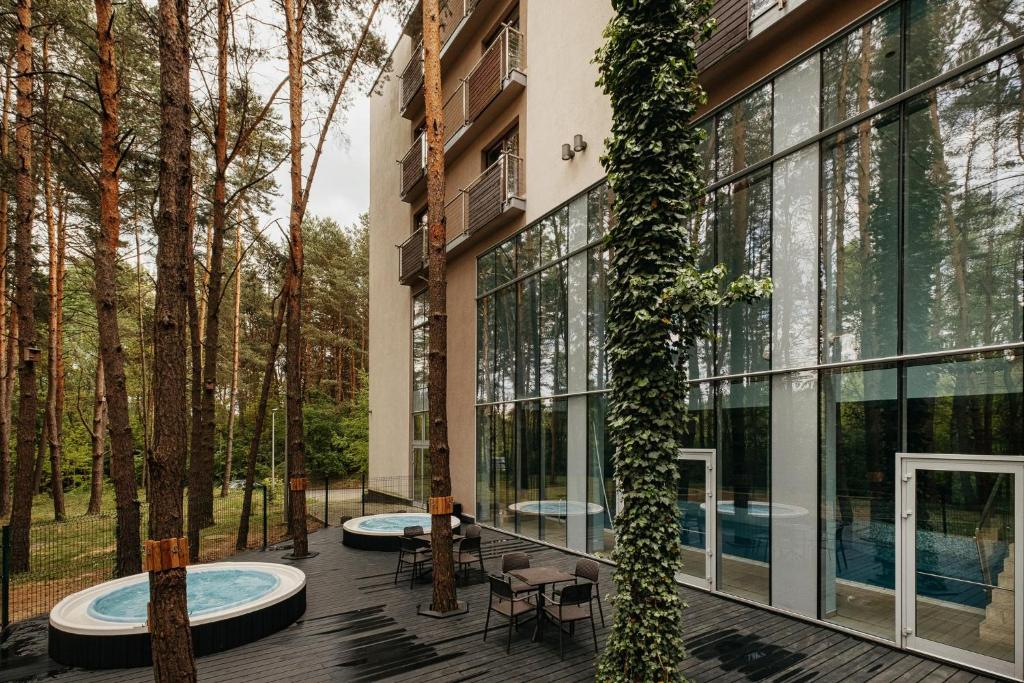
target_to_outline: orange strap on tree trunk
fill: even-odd
[[[188,538],[176,538],[145,541],[145,549],[144,570],[148,572],[158,572],[187,567],[188,563]]]
[[[306,477],[294,477],[289,480],[289,486],[291,491],[302,491],[306,490],[308,481]]]
[[[453,510],[453,496],[445,496],[443,497],[430,497],[428,500],[428,510],[431,515],[451,514]]]

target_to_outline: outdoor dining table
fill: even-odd
[[[543,618],[543,601],[541,597],[544,593],[547,585],[551,584],[575,581],[575,576],[559,569],[552,567],[545,567],[538,566],[509,571],[508,574],[528,585],[538,588],[536,623],[531,642],[538,642],[540,638],[541,619]]]
[[[412,537],[414,538],[425,541],[429,544],[432,538],[430,533],[425,533]],[[452,533],[452,538],[453,544],[466,538],[462,535]]]

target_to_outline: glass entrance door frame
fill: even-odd
[[[989,656],[923,638],[915,634],[917,598],[916,573],[916,492],[917,470],[1001,473],[1013,474],[1014,498],[1015,549],[1014,556],[1015,567],[1020,568],[1024,559],[1024,547],[1017,535],[1024,525],[1024,460],[1019,456],[980,456],[976,455],[897,453],[896,466],[897,479],[895,509],[899,515],[895,529],[896,563],[896,641],[906,648],[999,675],[1024,681],[1024,599],[1024,574],[1018,568],[1014,575],[1014,662],[1008,662]]]
[[[685,460],[701,462],[704,466],[706,498],[704,503],[705,509],[705,574],[703,578],[678,572],[676,577],[679,582],[698,588],[714,591],[717,586],[717,548],[718,544],[717,523],[718,512],[717,501],[716,449],[681,449],[676,456],[677,461]]]

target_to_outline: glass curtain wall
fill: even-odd
[[[906,0],[885,6],[814,53],[696,123],[707,133],[701,149],[708,185],[687,228],[705,266],[724,263],[731,278],[743,273],[774,279],[772,298],[718,313],[714,337],[703,342],[683,370],[690,384],[685,447],[715,449],[716,466],[718,589],[895,641],[896,592],[895,501],[897,453],[1024,456],[1024,70],[1024,55],[1006,47],[1024,34],[1024,0]],[[612,220],[607,189],[599,187],[479,257],[478,513],[498,526],[580,548],[574,527],[584,520],[585,550],[601,553],[611,549],[616,490],[606,432],[608,369],[604,352],[608,258],[599,241]],[[976,593],[957,603],[967,613],[988,607]],[[948,570],[970,581],[978,563]],[[940,482],[929,489],[976,500]],[[942,511],[942,500],[924,503]]]
[[[426,290],[413,297],[412,304],[412,417],[413,429],[410,470],[412,474],[412,490],[410,494],[415,501],[425,502],[429,496],[430,488],[429,431],[427,388],[428,382],[428,341],[429,337]]]
[[[600,392],[607,385],[608,369],[604,351],[607,255],[600,243],[610,223],[608,188],[602,183],[482,255],[478,260],[477,513],[480,520],[538,539],[596,553],[611,551],[615,498],[610,449],[605,437],[606,402]]]

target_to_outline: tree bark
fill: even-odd
[[[155,308],[153,393],[155,400],[154,427],[154,447],[148,461],[151,480],[150,515],[153,540],[174,539],[182,537],[182,485],[187,444],[186,373],[186,313],[188,293],[190,228],[189,204],[192,192],[188,0],[159,0],[160,109],[161,113],[159,190],[159,210],[156,222],[158,241],[156,261],[157,275]],[[197,681],[187,610],[184,567],[149,573],[150,593],[150,627],[155,681]]]
[[[214,182],[212,208],[212,229],[208,234],[207,271],[204,275],[205,287],[205,310],[200,312],[203,366],[201,399],[199,413],[200,426],[198,444],[194,444],[190,464],[189,516],[199,513],[201,528],[213,524],[213,469],[214,455],[217,369],[219,357],[219,317],[222,294],[224,241],[227,221],[226,186],[227,169],[228,49],[230,9],[229,0],[217,0],[217,112],[214,127]]]
[[[12,371],[9,367],[9,353],[10,341],[0,339],[0,391],[0,517],[5,517],[11,513],[10,428],[10,415],[11,405],[8,378]],[[13,330],[9,329],[7,301],[7,254],[9,243],[9,194],[5,183],[0,188],[0,338],[6,333],[11,336]],[[9,106],[11,94],[14,53],[12,49],[5,63],[5,73],[2,106],[0,110],[0,162],[6,164],[9,160]],[[11,323],[16,318],[11,315]]]
[[[61,456],[61,433],[58,410],[58,379],[60,352],[60,315],[59,282],[61,277],[58,255],[58,226],[55,217],[52,178],[52,144],[48,141],[43,145],[41,170],[43,178],[44,212],[47,231],[48,259],[48,313],[47,336],[47,391],[45,409],[46,430],[51,476],[51,495],[54,508],[54,519],[61,522],[65,517],[65,510]],[[42,113],[44,130],[50,130],[49,119],[50,109],[49,88],[49,32],[42,39]]]
[[[121,222],[118,166],[121,155],[119,144],[119,101],[120,85],[116,62],[116,48],[113,30],[114,13],[112,0],[95,0],[100,128],[100,156],[98,186],[100,230],[95,246],[94,265],[95,301],[99,334],[99,353],[103,368],[105,409],[110,438],[110,473],[114,488],[116,516],[116,576],[128,576],[142,571],[140,516],[134,458],[134,441],[130,422],[124,350],[120,338],[118,318],[117,261]]]
[[[17,26],[16,49],[17,81],[14,184],[16,208],[16,247],[15,251],[16,307],[19,324],[18,350],[19,400],[17,431],[17,458],[13,502],[10,523],[12,529],[10,570],[14,573],[29,570],[30,528],[35,457],[36,419],[38,404],[35,359],[35,335],[32,237],[35,197],[35,189],[32,176],[33,150],[31,123],[33,110],[32,17],[32,0],[17,0],[16,13]]]
[[[97,357],[94,386],[94,407],[91,431],[92,467],[90,493],[87,514],[92,515],[99,515],[102,510],[102,496],[107,424],[107,406],[105,396],[105,375],[102,357]]]
[[[447,359],[446,270],[446,231],[444,218],[445,177],[443,104],[441,88],[440,43],[440,21],[438,0],[423,0],[424,87],[427,147],[429,345],[428,360],[428,394],[430,429],[431,497],[438,498],[451,496],[451,485],[446,405]],[[457,609],[452,550],[452,532],[448,512],[431,515],[431,542],[433,562],[433,583],[432,610],[444,613]]]
[[[251,515],[252,493],[255,476],[255,467],[268,404],[269,396],[277,361],[279,344],[287,307],[284,298],[286,291],[282,290],[268,349],[267,360],[264,371],[259,402],[256,412],[253,435],[247,458],[245,488],[236,545],[237,550],[245,550],[248,544],[249,520]]]
[[[235,414],[235,402],[238,389],[238,382],[240,347],[240,315],[241,293],[242,259],[241,234],[241,223],[236,227],[235,244],[235,279],[232,346],[232,367],[228,400],[227,434],[224,473],[221,494],[222,498],[227,496],[229,484],[232,474],[232,463],[234,440]]]

